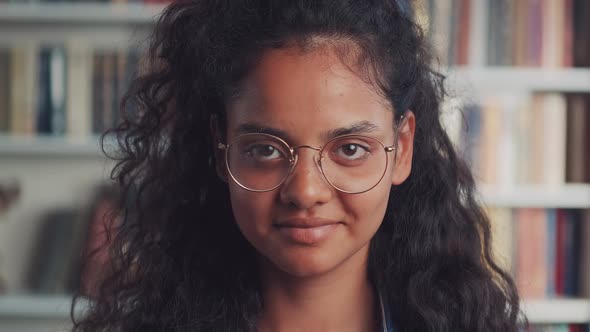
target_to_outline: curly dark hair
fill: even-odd
[[[114,273],[102,283],[99,296],[91,300],[86,315],[74,320],[74,331],[252,331],[262,307],[254,250],[240,232],[233,217],[227,185],[216,175],[214,143],[210,129],[212,118],[224,119],[226,101],[242,79],[252,71],[265,50],[286,47],[294,42],[305,46],[316,36],[353,42],[361,52],[359,56],[377,75],[376,89],[384,94],[396,110],[412,110],[416,120],[412,173],[405,182],[391,188],[391,197],[383,223],[372,240],[369,255],[369,272],[382,290],[398,329],[404,331],[516,331],[519,314],[519,297],[511,277],[497,265],[491,253],[490,222],[477,201],[474,179],[467,165],[457,154],[439,119],[441,102],[447,94],[422,30],[415,22],[405,0],[194,0],[171,3],[157,22],[148,52],[149,58],[122,103],[123,123],[109,132],[117,137],[116,165],[112,175],[122,190],[135,192],[133,221],[129,217],[118,227],[110,245]]]

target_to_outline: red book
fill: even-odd
[[[458,35],[458,40],[457,65],[467,65],[469,56],[469,42],[470,26],[470,22],[471,0],[460,0],[459,7],[459,20],[458,24],[459,28]]]
[[[573,67],[574,60],[573,59],[573,23],[574,25],[573,18],[573,0],[564,0],[565,11],[564,14],[564,36],[563,43],[564,41],[563,64],[564,67]]]
[[[526,63],[527,65],[536,67],[541,66],[542,56],[542,49],[543,31],[542,27],[543,23],[543,8],[541,0],[529,0],[528,7],[528,14],[529,18],[527,24],[527,54]]]
[[[515,217],[517,224],[517,255],[518,259],[517,263],[516,274],[517,285],[522,298],[541,298],[545,297],[548,289],[547,258],[547,233],[546,214],[544,209],[524,208],[515,211]]]
[[[556,256],[556,264],[555,279],[556,285],[555,290],[557,295],[563,295],[565,292],[565,282],[566,260],[566,256],[567,218],[566,211],[562,209],[558,209],[556,212],[557,217]]]

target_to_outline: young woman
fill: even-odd
[[[491,258],[489,221],[474,198],[474,180],[464,162],[458,158],[439,121],[439,105],[445,94],[441,77],[431,66],[432,60],[422,33],[402,0],[225,0],[197,0],[170,4],[158,22],[151,42],[150,60],[128,94],[125,106],[134,103],[139,111],[125,114],[125,122],[114,131],[119,139],[118,163],[113,175],[123,189],[136,191],[136,217],[118,226],[112,247],[113,274],[102,283],[99,296],[91,301],[89,311],[74,327],[80,331],[516,331],[519,302],[514,283]]]

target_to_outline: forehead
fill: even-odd
[[[393,110],[388,101],[355,69],[353,64],[344,63],[341,57],[330,47],[317,47],[312,50],[303,51],[296,48],[279,49],[266,51],[258,65],[242,84],[240,92],[228,105],[228,134],[243,123],[253,123],[279,129],[294,137],[301,136],[319,136],[329,130],[339,127],[343,127],[365,120],[376,125],[383,131],[392,130]]]

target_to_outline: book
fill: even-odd
[[[542,133],[536,142],[540,150],[542,150],[542,161],[537,165],[542,165],[543,170],[542,179],[542,183],[547,186],[558,187],[565,183],[566,158],[567,114],[567,108],[565,95],[557,93],[547,93],[542,95],[542,103],[541,107],[543,120],[542,128]]]
[[[45,46],[40,49],[39,56],[38,95],[37,102],[37,133],[44,134],[62,135],[65,133],[66,121],[65,117],[66,85],[66,66],[65,49],[60,46]]]
[[[456,35],[457,43],[456,58],[453,64],[460,65],[468,65],[469,61],[469,43],[471,31],[471,26],[470,22],[471,18],[471,12],[472,0],[456,0],[458,5],[458,14],[457,16],[459,21],[457,25],[458,29],[457,36]]]
[[[91,136],[92,132],[92,117],[91,113],[92,99],[92,51],[90,47],[86,42],[80,40],[76,40],[68,43],[67,57],[68,61],[66,118],[67,120],[67,136],[76,139],[82,139]]]
[[[579,250],[579,261],[576,263],[579,264],[579,273],[581,277],[578,280],[578,287],[580,295],[586,298],[590,298],[590,241],[587,239],[590,239],[590,210],[581,211],[580,222],[580,238],[581,238]]]
[[[515,240],[514,233],[514,227],[515,223],[511,209],[505,208],[492,207],[487,209],[487,212],[490,220],[492,237],[492,251],[495,260],[503,270],[510,272],[514,271],[513,261],[514,253],[514,244]]]
[[[30,42],[19,44],[7,49],[0,49],[0,76],[5,78],[0,82],[0,132],[18,136],[50,135],[64,137],[77,141],[85,140],[119,124],[121,117],[121,101],[131,82],[136,76],[141,57],[140,50],[96,50],[84,40],[71,39],[63,45],[41,44]],[[127,106],[129,114],[135,113],[136,103],[132,100]]]
[[[434,13],[434,17],[431,19],[433,28],[432,38],[432,43],[438,57],[438,62],[443,65],[448,65],[450,60],[448,56],[450,44],[450,37],[452,29],[451,26],[452,22],[451,18],[452,14],[452,1],[433,1]]]
[[[590,66],[590,20],[587,19],[590,17],[590,2],[585,0],[573,0],[573,31],[574,29],[573,38],[573,65],[576,67],[586,67]]]
[[[556,249],[555,280],[555,294],[565,294],[565,283],[567,248],[567,240],[568,236],[567,231],[567,226],[568,220],[565,210],[560,209],[556,211],[556,233],[555,237]]]
[[[545,211],[546,215],[547,239],[547,243],[546,245],[547,249],[546,253],[547,257],[547,286],[546,297],[555,297],[558,293],[556,283],[558,265],[557,238],[558,237],[557,230],[558,226],[557,223],[557,209],[548,209]]]
[[[513,39],[512,42],[512,61],[513,65],[520,66],[526,65],[527,43],[527,39],[531,36],[527,36],[527,29],[529,18],[527,1],[513,1],[512,14]]]
[[[517,258],[516,275],[516,283],[522,298],[544,298],[547,292],[547,251],[546,247],[548,238],[545,213],[543,209],[525,208],[515,210],[515,216],[517,237],[516,254]]]
[[[526,60],[525,64],[528,66],[539,66],[541,65],[543,33],[543,0],[528,0],[527,16],[529,17],[526,28],[527,41],[526,50]]]
[[[590,5],[584,0],[524,0],[520,1],[506,0],[453,0],[436,2],[421,0],[420,4],[427,3],[427,6],[418,5],[414,7],[427,7],[427,11],[423,10],[414,11],[420,16],[420,22],[428,22],[428,36],[433,44],[441,63],[449,66],[470,64],[479,65],[484,63],[490,66],[519,66],[556,68],[576,66],[589,66],[590,52],[589,42],[590,26],[587,19],[590,15]],[[426,11],[431,17],[423,18]],[[486,56],[481,56],[482,48]]]
[[[30,291],[43,294],[55,294],[72,293],[73,289],[67,289],[65,282],[68,278],[67,273],[69,266],[71,263],[70,256],[73,249],[72,245],[76,239],[73,232],[77,216],[76,208],[55,208],[43,214],[40,226],[34,242],[35,243],[30,260],[31,264],[28,271],[28,280],[27,284]]]
[[[10,130],[11,134],[22,136],[28,136],[33,135],[36,131],[37,124],[36,111],[36,102],[38,94],[37,88],[38,62],[37,56],[38,52],[38,45],[33,42],[29,42],[17,45],[11,49],[11,68],[10,75],[11,79],[10,114]]]
[[[480,179],[481,183],[495,185],[498,180],[497,176],[498,170],[498,165],[503,161],[499,149],[500,138],[502,109],[497,100],[492,98],[485,101],[482,110],[481,141],[480,154],[477,158],[481,161],[480,168]]]
[[[567,96],[567,111],[566,163],[566,181],[572,183],[577,183],[590,182],[590,165],[588,162],[590,159],[588,155],[589,150],[587,147],[590,140],[590,104],[587,103],[587,96],[580,94],[571,94]]]
[[[10,83],[11,57],[10,50],[2,48],[0,51],[0,133],[4,132],[5,133],[9,131],[10,125]]]
[[[104,105],[106,102],[103,95],[104,83],[103,74],[104,76],[103,63],[104,55],[99,53],[93,54],[92,91],[92,130],[93,134],[101,134],[105,130],[103,120]]]

